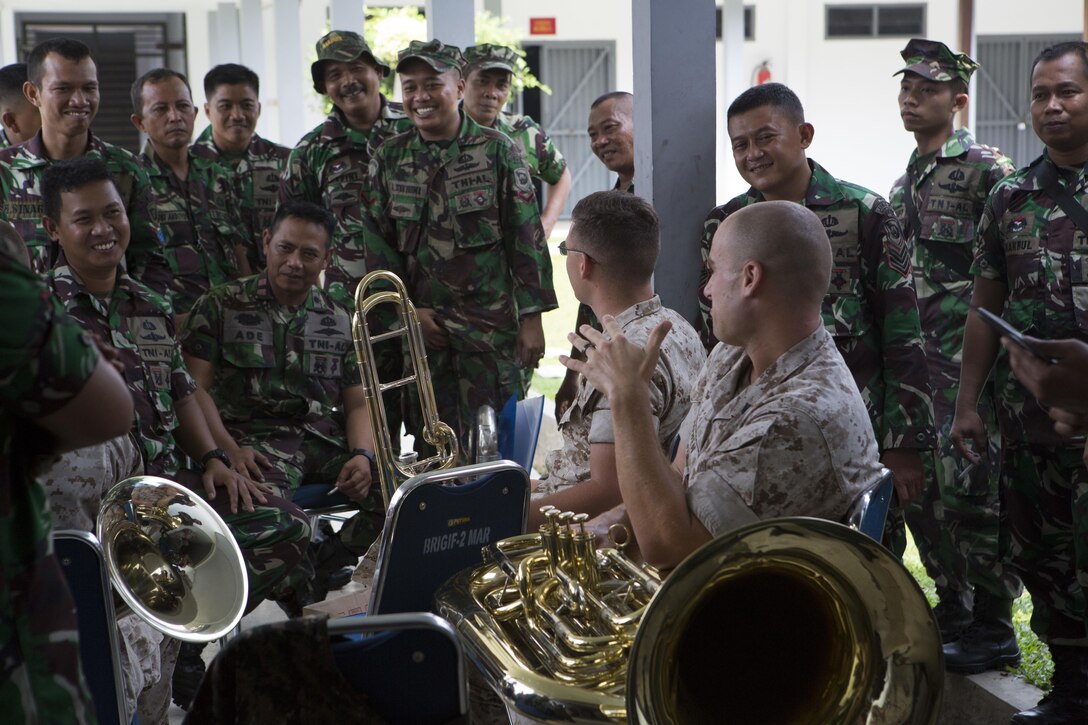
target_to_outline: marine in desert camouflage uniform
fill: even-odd
[[[753,188],[710,212],[705,223],[702,244],[704,262],[708,257],[713,236],[721,221],[740,209],[769,199],[798,200],[819,216],[832,246],[834,267],[822,311],[825,328],[832,334],[861,392],[876,436],[883,464],[893,471],[900,500],[906,502],[920,493],[923,479],[922,452],[934,449],[936,437],[915,292],[911,273],[910,250],[893,209],[882,197],[863,187],[837,179],[805,155],[814,133],[795,94],[781,84],[771,83],[749,89],[735,100],[729,109],[729,130],[737,169]],[[709,304],[704,295],[702,303],[704,341],[708,346],[717,341],[709,323]],[[906,545],[900,517],[894,548],[901,552]],[[710,275],[704,263],[704,280]]]
[[[660,247],[659,221],[653,207],[644,199],[619,191],[593,193],[577,202],[572,213],[572,226],[559,250],[566,258],[565,269],[576,298],[590,305],[599,317],[612,316],[629,342],[643,346],[658,323],[668,322],[672,328],[662,344],[655,368],[647,383],[652,420],[661,450],[670,451],[691,405],[691,391],[706,357],[695,329],[678,313],[662,306],[659,296],[653,294],[652,278]],[[577,397],[558,422],[564,445],[546,455],[547,477],[535,486],[528,527],[532,531],[545,520],[538,510],[545,504],[594,516],[623,503],[615,473],[615,438],[610,400],[583,378]]]

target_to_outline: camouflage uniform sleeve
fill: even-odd
[[[194,304],[178,336],[181,349],[184,353],[217,365],[220,358],[221,342],[220,338],[222,311],[219,296],[213,292],[201,296]]]
[[[315,203],[321,203],[320,196],[313,181],[314,175],[310,157],[313,146],[305,136],[291,151],[282,174],[279,189],[279,203],[283,204],[290,201],[309,201]]]
[[[168,228],[158,226],[152,219],[150,210],[153,204],[153,188],[150,177],[145,167],[133,159],[131,195],[127,204],[131,233],[130,244],[126,254],[129,275],[159,294],[168,297],[173,275],[166,254]]]
[[[894,183],[890,190],[888,200],[893,209],[900,220],[901,226],[904,219],[905,208],[903,199],[907,182],[907,176],[902,174]]]
[[[1007,283],[1007,276],[1005,252],[1000,226],[1000,220],[1007,205],[1007,192],[1005,184],[999,183],[991,192],[986,201],[977,228],[975,254],[971,270],[972,275],[991,280]]]
[[[0,404],[22,416],[36,418],[57,411],[80,391],[96,367],[99,355],[90,337],[79,324],[69,317],[47,287],[28,268],[0,256]]]
[[[516,144],[512,142],[503,145],[499,160],[503,167],[499,169],[499,179],[503,219],[503,235],[508,264],[514,283],[514,294],[519,317],[555,309],[558,305],[553,286],[551,261],[544,238],[530,173]]]
[[[904,239],[900,223],[890,205],[879,196],[863,220],[862,257],[862,281],[864,292],[872,302],[874,322],[878,330],[882,371],[872,382],[871,402],[875,409],[874,423],[880,450],[899,448],[933,449],[936,443],[930,384],[924,355],[919,313],[911,268],[909,243]]]
[[[710,276],[710,272],[708,264],[713,237],[722,221],[729,215],[724,204],[711,210],[704,223],[702,235],[700,241],[701,267],[698,290],[698,298],[700,310],[699,331],[699,336],[708,353],[718,342],[713,333],[712,321],[710,316],[711,302],[706,295],[705,289]]]
[[[536,154],[538,163],[537,174],[540,179],[546,183],[551,184],[558,183],[567,167],[566,161],[546,132],[537,124],[535,135]]]

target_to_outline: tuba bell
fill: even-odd
[[[613,547],[595,551],[594,535],[584,529],[584,516],[549,511],[541,533],[500,541],[491,564],[454,576],[437,595],[439,612],[453,623],[485,679],[511,709],[543,722],[720,723],[936,723],[943,685],[943,657],[936,623],[920,588],[899,561],[876,542],[846,526],[820,519],[790,518],[758,522],[716,538],[688,557],[666,580]]]
[[[375,270],[365,275],[356,287],[352,331],[358,364],[361,370],[375,444],[374,454],[386,509],[398,485],[413,476],[430,471],[451,468],[457,460],[458,446],[456,435],[450,426],[440,420],[432,386],[424,342],[415,307],[409,298],[402,280],[394,273],[384,270]],[[422,459],[410,456],[394,457],[382,392],[415,383],[421,406],[424,440],[436,449],[435,455]],[[374,353],[374,343],[398,337],[406,338],[412,370],[399,380],[381,382]],[[372,335],[366,323],[366,316],[375,308],[388,303],[396,306],[401,326],[395,329]],[[371,291],[373,286],[383,283],[394,289]]]
[[[104,497],[96,523],[96,534],[100,541],[120,613],[125,606],[162,633],[188,642],[210,642],[234,630],[242,618],[248,597],[248,581],[241,551],[226,523],[199,495],[172,481],[152,476],[138,476],[116,483]]]

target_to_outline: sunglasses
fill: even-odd
[[[596,264],[600,264],[596,259],[584,251],[576,249],[572,249],[567,246],[567,240],[563,240],[558,246],[559,251],[562,256],[566,256],[570,253],[575,253],[583,255]]]

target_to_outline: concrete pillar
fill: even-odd
[[[238,62],[241,56],[238,7],[234,3],[219,2],[215,12],[213,29],[215,41],[213,48],[213,64],[233,62]]]
[[[660,218],[662,247],[655,275],[655,288],[664,303],[694,323],[698,316],[697,286],[702,265],[698,241],[706,214],[715,204],[715,0],[674,0],[668,4],[651,0],[632,0],[633,18],[636,193],[652,202]]]
[[[329,0],[329,10],[330,28],[338,30],[350,30],[363,35],[365,16],[363,0]]]
[[[716,121],[717,135],[716,153],[717,163],[716,180],[717,200],[724,201],[746,187],[731,159],[731,146],[728,135],[726,112],[729,104],[749,86],[749,79],[744,66],[743,52],[744,36],[744,0],[722,0],[722,37],[720,45],[720,63],[717,81],[718,95],[718,109]]]
[[[263,16],[261,5],[261,0],[240,0],[239,6],[240,12],[240,58],[239,62],[252,70],[263,80],[265,72],[265,42]]]
[[[475,44],[475,0],[427,0],[425,9],[427,21],[428,38],[436,38],[449,45],[453,45],[462,49]]]
[[[276,112],[278,119],[278,137],[281,143],[291,146],[307,131],[303,111],[303,54],[299,30],[300,23],[299,0],[274,0],[273,15],[274,30],[272,39],[276,53]]]

